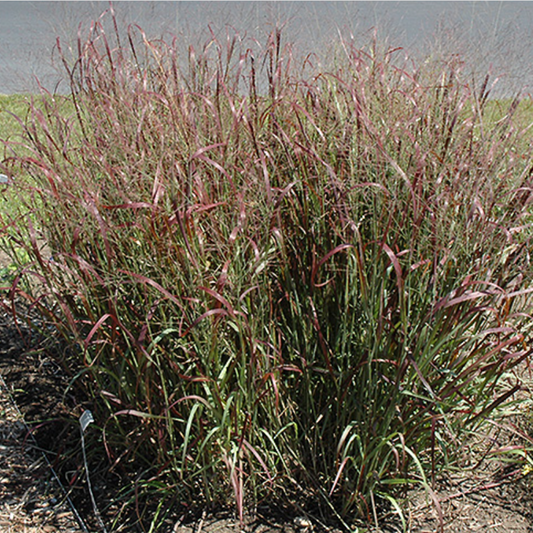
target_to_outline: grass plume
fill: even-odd
[[[262,500],[300,491],[308,502],[324,505],[338,516],[374,519],[376,505],[387,502],[397,507],[398,487],[417,482],[427,487],[440,465],[451,462],[464,432],[478,425],[521,387],[519,381],[504,381],[512,368],[529,356],[527,292],[530,286],[531,160],[527,128],[514,119],[521,102],[491,102],[487,82],[480,88],[469,85],[458,61],[413,64],[400,49],[381,49],[376,41],[362,50],[345,41],[329,70],[315,71],[310,57],[300,66],[277,30],[253,49],[236,34],[210,40],[201,51],[190,48],[185,63],[171,43],[150,40],[135,26],[120,43],[95,24],[73,65],[65,64],[72,91],[72,110],[67,114],[56,97],[45,93],[25,122],[26,155],[5,162],[10,171],[28,174],[22,185],[31,215],[12,223],[11,235],[31,259],[13,284],[75,348],[76,359],[65,362],[90,391],[111,465],[136,463],[146,488],[181,501],[235,502],[239,516]],[[38,275],[40,292],[24,287],[23,280]],[[52,257],[41,252],[40,242],[45,241]]]

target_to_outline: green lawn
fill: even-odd
[[[15,178],[14,184],[8,186],[0,185],[0,248],[2,252],[0,258],[0,284],[4,284],[13,274],[15,270],[14,265],[9,264],[8,256],[12,256],[16,249],[22,254],[22,250],[17,247],[13,248],[13,241],[6,236],[10,233],[10,221],[15,220],[20,214],[21,205],[16,190],[16,176],[11,175],[9,162],[16,153],[20,153],[24,150],[21,145],[23,129],[21,121],[26,119],[29,115],[32,96],[24,94],[16,94],[14,95],[0,95],[0,145],[2,150],[0,160],[0,173],[6,174],[11,178]]]
[[[9,156],[9,151],[6,151],[5,141],[16,141],[22,130],[20,122],[14,115],[18,117],[26,117],[29,111],[29,105],[31,101],[31,96],[24,94],[16,94],[14,95],[0,95],[0,139],[2,143],[3,154],[4,158]]]

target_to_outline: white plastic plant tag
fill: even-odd
[[[92,413],[90,410],[85,410],[82,414],[79,419],[82,432],[83,433],[84,433],[86,429],[94,420]]]

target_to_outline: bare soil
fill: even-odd
[[[89,404],[78,391],[72,390],[65,394],[70,382],[68,374],[54,362],[53,351],[63,348],[44,343],[22,322],[16,322],[9,310],[9,303],[5,299],[0,315],[0,532],[11,533],[75,533],[87,531],[102,531],[95,517],[84,477],[78,419]],[[405,520],[405,530],[411,533],[430,533],[441,531],[448,533],[484,532],[521,533],[533,532],[533,499],[531,474],[525,475],[522,467],[494,459],[452,474],[437,482],[432,497],[421,490],[409,493],[409,510]],[[294,516],[272,513],[267,510],[260,512],[246,524],[245,530],[251,533],[311,533],[334,530],[324,525],[319,516]],[[239,523],[231,514],[206,514],[192,519],[178,512],[160,531],[167,533],[219,533],[242,532]],[[114,509],[105,505],[122,481],[98,470],[98,463],[91,473],[98,505],[108,509],[107,518]],[[371,516],[368,524],[362,524],[358,531],[401,532],[404,528],[396,516],[380,516],[378,529]],[[495,447],[513,443],[511,434],[497,430],[487,437]],[[108,531],[141,531],[132,521],[113,526],[107,521]]]

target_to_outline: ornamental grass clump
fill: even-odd
[[[488,82],[474,86],[462,72],[460,61],[411,63],[401,50],[356,47],[345,41],[330,68],[314,69],[311,56],[300,64],[274,31],[263,45],[243,43],[237,34],[209,41],[200,52],[190,48],[185,62],[174,44],[149,40],[138,28],[130,28],[127,40],[110,39],[96,23],[72,66],[65,60],[74,110],[66,116],[48,94],[31,112],[24,129],[29,155],[13,160],[29,176],[23,184],[30,214],[17,224],[12,236],[31,258],[13,285],[74,348],[64,363],[95,400],[92,407],[110,463],[136,469],[135,499],[146,489],[156,491],[158,502],[234,502],[240,515],[261,502],[296,498],[301,506],[318,504],[344,520],[374,518],[386,501],[400,511],[399,487],[418,483],[430,490],[429,478],[455,460],[463,438],[517,391],[521,382],[510,371],[529,356],[528,330],[531,162],[526,130],[514,126],[519,102],[490,102]]]

